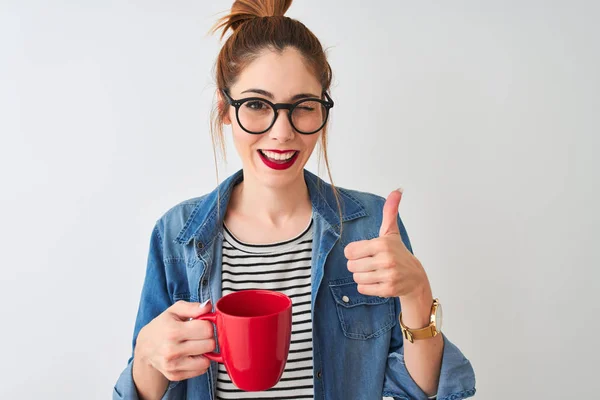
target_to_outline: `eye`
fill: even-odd
[[[252,100],[245,103],[244,106],[249,109],[258,111],[267,109],[268,105],[261,101],[256,100]]]
[[[298,111],[306,113],[311,113],[317,110],[321,107],[321,103],[311,100],[306,100],[299,104],[296,108]]]

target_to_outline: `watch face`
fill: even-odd
[[[442,307],[441,303],[438,303],[434,319],[435,319],[435,323],[436,329],[438,332],[441,332],[442,328],[443,316]]]

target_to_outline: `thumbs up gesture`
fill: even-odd
[[[384,297],[409,297],[413,294],[419,294],[426,290],[430,290],[428,279],[424,269],[418,259],[407,249],[402,240],[397,221],[397,215],[400,202],[402,198],[402,191],[399,189],[392,192],[388,197],[383,208],[383,217],[378,238],[353,242],[346,246],[344,253],[348,260],[347,265],[348,270],[353,273],[354,280],[358,285],[358,291],[363,294]]]

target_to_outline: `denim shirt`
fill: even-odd
[[[393,398],[426,400],[427,396],[411,378],[404,362],[403,339],[398,320],[401,307],[399,298],[383,298],[359,293],[344,255],[344,247],[354,241],[377,238],[382,220],[382,211],[385,199],[374,194],[339,188],[343,225],[340,234],[340,217],[332,186],[305,169],[304,177],[310,195],[314,228],[311,278],[313,337],[314,398],[332,400]],[[241,170],[226,179],[212,193],[182,202],[169,210],[157,221],[152,233],[145,277],[133,335],[133,348],[140,329],[178,300],[201,302],[210,299],[213,305],[221,296],[221,270],[222,222],[233,186],[244,178]],[[444,343],[442,363],[437,395],[437,400],[456,400],[473,396],[475,392],[475,378],[472,366],[459,349],[442,333]],[[162,399],[212,400],[215,396],[217,365],[212,361],[209,370],[200,376],[180,382],[170,382]],[[139,399],[132,376],[133,354],[113,389],[113,399]],[[404,244],[412,252],[410,241],[399,215],[398,224]]]

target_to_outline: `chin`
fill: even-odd
[[[265,173],[261,171],[258,176],[258,181],[262,183],[266,187],[277,189],[286,187],[293,183],[297,178],[297,171],[269,171]]]

